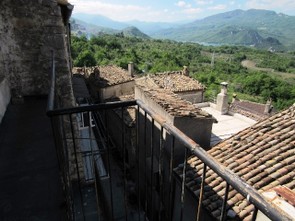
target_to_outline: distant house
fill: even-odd
[[[161,88],[169,90],[180,96],[182,98],[193,103],[201,103],[205,100],[204,99],[205,86],[196,80],[190,77],[185,75],[180,71],[179,72],[175,71],[174,72],[170,72],[158,73],[156,75],[152,75],[150,76],[153,81]]]
[[[90,92],[94,98],[98,98],[102,101],[112,98],[118,97],[122,95],[134,94],[134,76],[130,75],[128,71],[114,65],[109,65],[107,66],[102,66],[98,67],[99,72],[99,76],[94,76],[93,77],[91,73],[88,79],[90,88]]]
[[[252,186],[256,189],[263,195],[267,192],[277,190],[282,186],[286,187],[292,195],[289,195],[289,203],[295,194],[295,130],[295,104],[288,109],[263,120],[229,138],[218,144],[208,151],[209,154],[226,167],[231,170],[243,179],[248,184]],[[205,211],[203,215],[203,220],[216,220],[220,218],[221,214],[222,201],[224,197],[226,183],[208,167],[205,182],[203,207]],[[184,220],[192,220],[195,215],[196,208],[198,204],[198,198],[200,191],[200,184],[203,167],[203,163],[195,157],[191,157],[188,161],[187,175],[185,180],[186,186],[184,216]],[[230,187],[227,207],[226,220],[251,220],[254,208],[244,197],[235,190]],[[180,183],[182,179],[183,165],[181,164],[175,169],[176,185],[175,200],[180,199]],[[175,220],[179,220],[179,211],[176,209],[174,213]],[[294,204],[291,214],[294,218]]]

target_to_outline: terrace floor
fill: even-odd
[[[66,219],[65,214],[65,206],[63,198],[61,183],[59,177],[58,165],[50,121],[46,114],[46,107],[47,97],[30,97],[25,99],[24,104],[9,105],[4,117],[0,125],[0,220],[4,221],[19,220],[24,220],[61,221]]]
[[[221,114],[221,113],[215,109],[211,107],[204,107],[201,109],[212,115],[217,119],[218,123],[214,123],[212,128],[212,132],[210,146],[213,146],[222,140],[227,138],[245,129],[246,128],[251,126],[257,122],[255,121],[239,114],[229,115],[230,114],[222,115]]]

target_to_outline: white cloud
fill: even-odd
[[[212,1],[200,0],[196,0],[196,3],[199,5],[206,5],[213,4],[213,1],[211,0]]]
[[[191,8],[192,7],[191,4],[187,3],[184,1],[178,1],[175,5],[182,8]]]
[[[114,20],[123,21],[127,21],[136,19],[137,20],[153,21],[164,20],[168,21],[168,18],[164,18],[165,10],[154,10],[150,7],[145,7],[134,5],[112,4],[96,0],[72,0],[69,2],[75,6],[74,9],[73,14],[78,13],[97,14],[105,16],[110,18]],[[151,17],[156,15],[159,17]]]
[[[106,3],[100,0],[70,0],[71,4],[75,6],[73,14],[78,13],[97,14],[105,16],[114,20],[121,21],[139,20],[144,21],[155,21],[153,22],[164,21],[170,22],[177,21],[184,19],[189,18],[193,12],[197,12],[199,10],[191,8],[191,5],[183,1],[178,1],[186,3],[181,10],[174,11],[168,8],[160,9],[135,5],[131,5],[116,4]],[[180,5],[184,5],[181,2]]]
[[[211,6],[213,7],[208,7],[209,10],[223,10],[227,8],[227,6],[223,4],[218,4],[220,5]]]
[[[176,6],[183,7],[187,6],[186,5],[186,2],[184,1],[178,1],[176,4]]]
[[[293,0],[248,0],[245,5],[246,5],[246,8],[251,9],[251,8],[260,9],[274,10],[278,12],[292,12],[293,15],[294,13],[295,5],[295,1]]]
[[[186,14],[190,15],[194,15],[203,11],[201,8],[187,8],[189,9],[185,9],[184,12]]]

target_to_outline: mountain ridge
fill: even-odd
[[[162,30],[150,36],[156,38],[166,38],[181,41],[191,41],[212,43],[225,44],[232,44],[254,46],[262,48],[274,47],[279,50],[289,49],[287,48],[295,49],[295,45],[293,37],[295,34],[295,16],[289,16],[284,14],[266,10],[250,9],[246,11],[239,9],[210,16],[175,28]],[[244,39],[246,36],[247,32],[253,32],[253,31],[257,32],[257,36],[261,36],[264,40],[264,44],[259,44],[254,37],[252,42],[233,41],[233,33],[238,33],[241,35],[244,31]],[[267,42],[269,38],[275,40]],[[250,38],[246,39],[250,41]]]
[[[271,48],[277,50],[295,50],[295,43],[294,39],[295,33],[295,16],[291,16],[273,11],[257,9],[244,10],[238,9],[231,11],[212,15],[205,18],[192,21],[184,24],[180,24],[160,22],[143,22],[139,21],[121,22],[115,21],[106,17],[98,15],[79,15],[84,19],[93,24],[99,25],[101,32],[110,34],[122,32],[123,29],[133,26],[153,38],[164,39],[169,39],[178,41],[204,43],[215,45],[240,45],[251,46],[259,48],[267,49]],[[76,14],[72,16],[76,19]]]

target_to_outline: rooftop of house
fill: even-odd
[[[283,111],[263,120],[227,139],[210,149],[208,153],[219,162],[231,170],[244,180],[248,184],[252,186],[261,193],[272,189],[275,187],[284,185],[295,192],[295,105]],[[203,206],[215,217],[219,219],[222,201],[224,197],[226,183],[216,174],[210,168],[207,171]],[[228,204],[230,208],[227,214],[229,219],[249,220],[254,209],[243,196],[231,188],[228,197]],[[203,163],[195,157],[191,157],[188,161],[188,169],[186,181],[187,187],[197,196],[199,196],[200,188],[200,182],[202,174]],[[183,165],[179,165],[175,172],[181,177]]]
[[[200,108],[213,116],[217,119],[217,123],[213,124],[212,127],[212,133],[210,142],[210,146],[214,146],[215,145],[221,141],[251,126],[257,122],[257,121],[254,120],[248,117],[242,115],[238,113],[232,114],[234,115],[228,114],[221,114],[221,112],[217,110],[209,104]]]
[[[169,72],[159,73],[155,75],[150,76],[157,85],[161,88],[167,89],[172,91],[175,92],[196,91],[201,91],[205,88],[201,83],[194,79],[190,77],[183,75],[181,71],[177,72],[177,71],[173,72]]]
[[[270,111],[272,112],[268,113],[264,113],[266,105],[264,104],[257,103],[255,102],[238,100],[234,100],[231,105],[230,107],[230,111],[241,114],[255,120],[261,120],[271,115],[273,110],[271,109]]]
[[[141,88],[148,97],[153,100],[162,107],[165,111],[173,116],[190,117],[195,117],[201,119],[206,119],[213,118],[212,115],[194,106],[194,105],[187,101],[181,98],[170,90],[159,88],[149,77],[145,77],[140,79],[136,81],[136,86],[140,88]]]
[[[134,80],[134,78],[130,75],[129,75],[128,71],[124,69],[114,65],[109,65],[107,66],[101,66],[99,67],[100,75],[101,80],[104,81],[106,87],[116,85]]]
[[[99,74],[98,85],[101,87],[106,87],[120,84],[128,82],[134,80],[134,78],[129,74],[127,70],[124,69],[115,65],[109,65],[105,66],[101,66],[97,67],[99,70]],[[83,68],[75,67],[73,69],[73,73],[80,73],[86,77],[86,78],[90,76],[93,72],[95,67],[87,67]]]

